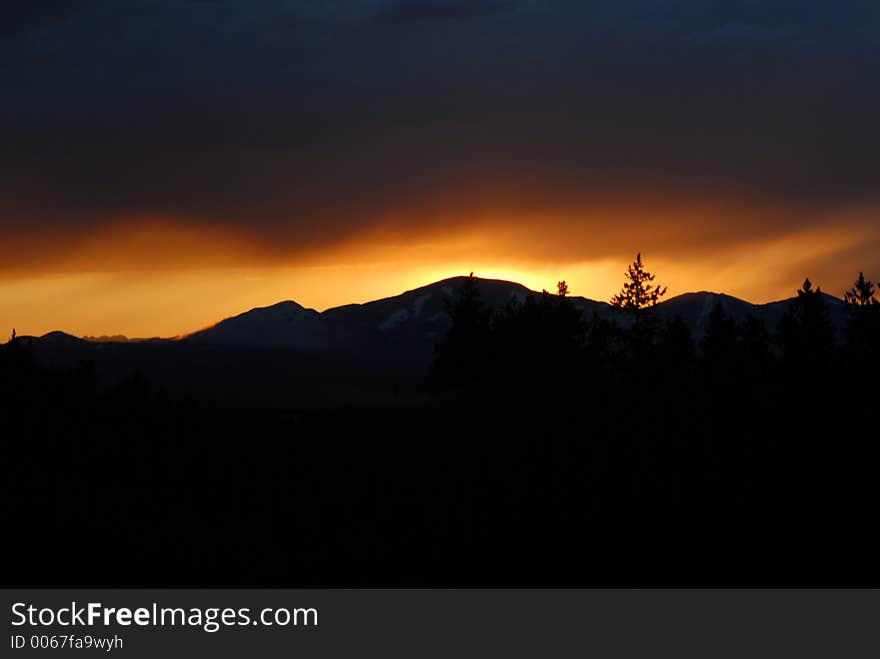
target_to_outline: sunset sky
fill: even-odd
[[[0,337],[61,329],[79,335],[171,336],[203,327],[226,316],[289,298],[318,309],[395,294],[450,275],[464,274],[513,279],[539,290],[566,278],[573,294],[606,300],[619,287],[626,265],[638,250],[671,293],[714,289],[759,302],[790,296],[806,275],[838,296],[861,271],[880,279],[880,4],[875,0],[294,0],[21,0],[0,4]]]

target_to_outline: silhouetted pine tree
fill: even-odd
[[[647,271],[642,263],[641,254],[638,253],[636,259],[628,268],[626,275],[627,279],[620,293],[612,297],[611,304],[632,314],[637,318],[644,310],[655,306],[666,292],[666,287],[652,286],[655,275]]]
[[[880,365],[880,318],[880,303],[875,297],[874,284],[866,279],[861,271],[858,278],[851,289],[845,293],[844,298],[847,304],[848,317],[845,333],[845,344],[847,360],[855,370],[856,375],[864,376],[872,372],[876,375],[875,369]]]
[[[748,359],[760,362],[768,362],[770,354],[770,337],[765,323],[751,314],[748,314],[742,324],[738,326],[738,336],[743,348],[743,353]]]
[[[603,374],[611,375],[613,363],[617,361],[622,348],[622,339],[620,329],[613,321],[603,318],[595,311],[584,326],[584,356],[591,374],[595,372],[600,379]]]
[[[567,297],[544,292],[539,295],[528,295],[522,303],[511,301],[493,317],[491,338],[499,372],[503,373],[506,385],[522,390],[534,390],[543,394],[558,391],[563,384],[571,378],[579,363],[584,331],[580,314]]]
[[[725,313],[721,300],[717,299],[709,316],[704,335],[700,343],[700,348],[702,369],[705,380],[710,392],[717,397],[727,398],[731,395],[729,389],[734,386],[737,379],[738,362],[739,358],[736,321]]]
[[[632,320],[631,334],[634,351],[638,359],[642,359],[649,345],[655,341],[659,328],[651,311],[668,289],[652,283],[656,277],[643,266],[640,252],[636,259],[628,268],[626,274],[626,280],[620,293],[612,297],[611,304],[629,315]]]
[[[661,349],[664,353],[666,361],[672,364],[680,366],[688,364],[693,355],[694,342],[687,324],[678,314],[666,321],[663,328]]]
[[[489,371],[491,359],[490,350],[490,313],[484,306],[479,290],[478,279],[471,274],[463,280],[455,299],[447,302],[447,309],[451,322],[450,330],[442,341],[436,345],[430,379],[435,386],[444,387],[463,385],[484,377]]]
[[[784,360],[789,373],[797,378],[804,378],[808,380],[827,374],[834,346],[835,330],[820,287],[813,289],[811,281],[807,278],[798,293],[798,297],[792,302],[780,320],[779,335]]]
[[[709,392],[715,400],[731,404],[751,405],[759,398],[758,391],[766,391],[770,360],[770,340],[765,324],[750,314],[739,324],[724,312],[721,300],[717,300],[710,315],[705,334],[700,344],[703,375]]]
[[[860,272],[858,277],[852,288],[843,295],[845,300],[852,308],[864,308],[862,307],[872,308],[880,304],[874,296],[874,286],[872,282],[864,278],[863,272]]]
[[[704,335],[700,343],[700,348],[705,362],[711,364],[721,363],[731,357],[735,351],[737,339],[737,330],[735,320],[725,313],[721,300],[719,298],[714,304],[707,323]]]
[[[693,360],[694,342],[687,324],[678,314],[663,323],[659,336],[659,341],[656,353],[656,365],[658,369],[654,376],[664,383],[662,391],[668,405],[683,403],[681,399],[687,396],[685,392],[691,387],[693,378],[692,368]]]
[[[738,349],[737,353],[741,369],[752,392],[757,395],[759,389],[763,390],[767,388],[771,364],[770,337],[765,323],[751,314],[748,314],[742,323],[737,326]]]

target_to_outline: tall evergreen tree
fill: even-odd
[[[834,345],[835,330],[820,287],[813,288],[812,282],[807,277],[802,288],[797,291],[798,295],[783,315],[780,322],[779,335],[784,357],[788,365],[801,375],[815,374],[828,366]]]
[[[727,315],[724,310],[720,298],[715,303],[709,316],[704,335],[700,342],[703,370],[707,383],[712,390],[724,389],[730,385],[736,377],[735,373],[738,362],[737,326],[733,318]]]
[[[634,262],[627,267],[626,280],[620,293],[612,297],[611,304],[631,316],[633,322],[631,334],[636,355],[638,359],[642,359],[648,345],[654,342],[660,329],[651,313],[652,309],[666,292],[667,288],[652,284],[656,276],[647,270],[642,262],[641,255],[639,252]]]
[[[859,276],[851,289],[845,292],[844,297],[845,301],[852,307],[873,307],[880,304],[874,296],[874,283],[864,278],[863,272],[859,272]]]
[[[874,369],[880,357],[880,303],[875,297],[874,285],[870,280],[866,280],[860,271],[858,278],[851,289],[845,293],[844,298],[847,304],[848,317],[845,335],[846,339],[846,355],[859,372],[863,373]]]
[[[741,357],[744,361],[744,366],[753,381],[763,376],[771,360],[770,345],[770,337],[765,322],[750,314],[738,325],[737,331]]]
[[[705,361],[709,364],[717,364],[724,361],[734,353],[737,340],[737,328],[734,319],[726,314],[720,299],[715,302],[709,317],[704,336],[700,343],[700,348]]]
[[[611,298],[611,305],[632,313],[638,317],[643,310],[655,306],[666,292],[668,288],[651,285],[656,276],[649,272],[643,265],[640,252],[638,253],[636,259],[628,268],[626,275],[627,280],[624,284],[622,291]]]
[[[661,347],[666,361],[677,368],[687,364],[692,358],[694,343],[689,328],[680,315],[676,315],[672,318],[667,320],[664,324],[661,337],[662,341]]]
[[[435,348],[434,360],[431,373],[431,379],[436,386],[455,386],[468,383],[485,375],[488,369],[490,340],[490,313],[484,306],[479,289],[478,279],[471,272],[470,276],[464,278],[455,298],[446,302],[451,324],[448,334]]]
[[[464,278],[460,287],[456,298],[451,301],[447,301],[447,310],[453,324],[452,332],[456,334],[472,334],[484,331],[488,323],[489,315],[483,304],[482,298],[479,289],[478,279],[472,274]]]

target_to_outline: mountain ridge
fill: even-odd
[[[220,320],[209,326],[173,337],[131,338],[120,335],[81,338],[57,329],[39,337],[21,337],[58,342],[61,336],[90,343],[110,343],[184,341],[206,343],[247,345],[299,349],[326,348],[335,340],[342,340],[345,333],[339,326],[346,324],[360,325],[361,331],[368,331],[371,324],[381,332],[392,331],[416,319],[443,326],[441,312],[445,316],[444,299],[452,299],[465,276],[455,276],[433,282],[398,294],[360,303],[349,303],[318,311],[288,299],[264,306],[255,307]],[[660,316],[670,318],[680,314],[696,338],[702,335],[708,315],[716,301],[720,300],[725,312],[741,322],[749,313],[766,322],[769,329],[774,327],[785,308],[795,297],[763,303],[755,303],[724,293],[703,290],[683,293],[660,302],[656,308]],[[476,278],[485,303],[491,308],[499,308],[514,296],[521,302],[526,296],[542,294],[516,282],[498,279]],[[579,296],[568,296],[575,307],[587,317],[595,311],[602,315],[615,313],[610,303]],[[838,297],[822,292],[831,309],[833,319],[839,323],[844,302]],[[440,329],[422,328],[434,336]],[[295,335],[287,331],[295,326],[301,331]],[[375,322],[380,314],[385,314],[382,320]]]
[[[265,307],[257,307],[180,338],[131,341],[90,341],[57,331],[33,340],[40,361],[69,369],[90,363],[106,383],[138,381],[141,376],[161,386],[190,395],[213,395],[262,405],[270,404],[285,408],[395,400],[401,391],[416,391],[430,368],[435,348],[451,326],[446,301],[454,298],[463,277],[446,279],[393,296],[360,304],[343,305],[319,312],[288,300]],[[749,313],[764,321],[772,333],[786,306],[786,299],[757,306],[731,296],[703,291],[675,296],[657,306],[660,318],[682,317],[696,342],[701,338],[715,301],[720,300],[727,313],[742,321]],[[482,298],[488,307],[499,308],[512,299],[522,300],[534,292],[515,282],[481,279],[477,281]],[[571,302],[587,321],[594,313],[605,318],[621,318],[610,304],[572,295]],[[840,327],[844,318],[844,302],[829,296],[833,317]]]
[[[308,309],[308,320],[319,323],[327,341],[346,340],[346,328],[356,328],[360,333],[422,332],[426,339],[439,339],[448,327],[445,301],[452,299],[466,277],[458,276],[444,279],[392,296],[375,300],[332,307],[320,312]],[[702,335],[714,304],[719,300],[726,312],[740,322],[749,314],[765,321],[770,329],[774,327],[792,298],[757,304],[723,293],[699,291],[680,294],[658,304],[656,308],[659,315],[666,318],[681,316],[696,339]],[[252,342],[246,335],[231,336],[224,332],[229,323],[252,320],[258,328],[261,316],[289,302],[281,302],[267,307],[259,307],[222,321],[213,326],[185,336],[183,340],[224,343],[224,339],[241,344]],[[476,278],[482,299],[488,308],[499,309],[512,299],[522,302],[528,295],[541,295],[517,282],[495,279]],[[569,296],[569,300],[582,315],[589,318],[593,313],[612,318],[617,312],[609,303],[578,296]],[[844,302],[838,298],[823,293],[836,322],[841,323]],[[301,347],[308,344],[301,336],[289,335],[291,348]]]

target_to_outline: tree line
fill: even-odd
[[[814,381],[845,372],[851,378],[876,373],[880,351],[880,307],[873,283],[861,273],[845,295],[846,323],[840,330],[833,322],[824,293],[807,278],[774,328],[752,314],[738,320],[727,313],[720,298],[716,300],[703,334],[696,342],[681,317],[661,318],[655,309],[668,289],[657,284],[639,254],[627,270],[624,286],[610,301],[616,315],[582,318],[569,298],[568,283],[560,280],[555,296],[545,291],[527,296],[524,300],[511,299],[502,309],[490,310],[480,298],[478,278],[466,277],[456,297],[447,302],[451,325],[448,335],[436,346],[429,381],[432,391],[462,390],[492,381],[503,386],[539,390],[563,382],[570,387],[615,372],[627,378],[644,376],[652,369],[694,367],[714,382],[723,376],[730,381],[742,380],[751,374],[764,380],[785,378],[790,384]]]
[[[35,346],[20,338],[0,347],[0,446],[4,505],[0,520],[12,532],[4,550],[22,585],[166,586],[549,585],[880,585],[873,520],[876,515],[878,310],[873,284],[861,276],[846,297],[848,317],[838,336],[820,290],[807,280],[775,328],[749,317],[736,320],[717,304],[696,341],[682,319],[662,317],[655,308],[665,292],[637,256],[610,316],[581,317],[561,281],[555,294],[541,293],[490,311],[481,299],[478,279],[467,277],[449,305],[451,327],[438,345],[422,398],[294,411],[175,395],[137,375],[111,387],[102,386],[93,365],[53,368],[40,363]]]

